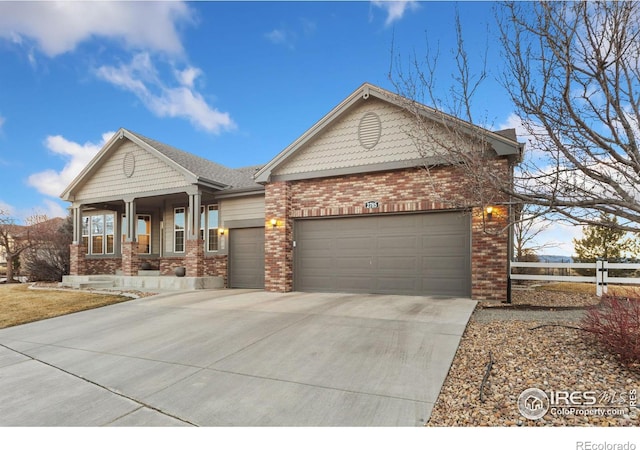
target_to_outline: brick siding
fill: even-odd
[[[293,181],[278,181],[266,185],[266,199],[265,290],[285,292],[293,290],[293,222],[294,218],[348,216],[459,209],[459,205],[468,204],[468,191],[472,188],[461,172],[451,167],[440,167],[427,171],[421,168],[412,168],[392,171]],[[494,206],[495,210],[491,222],[484,221],[482,208],[468,208],[472,215],[472,281],[472,297],[476,299],[502,299],[506,298],[508,236],[505,229],[506,217],[505,209]],[[507,172],[507,160],[496,160],[495,170]],[[381,207],[373,209],[364,209],[364,203],[371,200],[379,201]],[[269,222],[273,218],[278,219],[278,225],[272,228]]]

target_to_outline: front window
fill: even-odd
[[[150,215],[137,215],[137,229],[138,253],[143,254],[151,254],[151,219]]]
[[[106,248],[105,252],[108,254],[114,254],[114,232],[115,228],[114,223],[114,215],[105,215],[105,240]]]
[[[90,216],[84,216],[82,219],[82,243],[88,254],[89,252],[89,242],[90,230],[89,226],[90,220]]]
[[[136,216],[137,217],[136,226],[136,237],[138,244],[138,254],[151,254],[151,215],[143,215],[141,214]],[[122,242],[125,242],[127,233],[127,224],[126,215],[122,215]]]
[[[107,254],[114,254],[114,214],[107,214],[105,215],[93,215],[83,217],[82,224],[82,242],[87,248],[87,253],[94,255]]]
[[[207,224],[207,251],[213,252],[218,250],[218,222],[219,218],[218,213],[218,205],[208,205]]]
[[[199,238],[200,240],[204,240],[205,232],[205,207],[201,205],[200,212],[201,212],[200,223]]]
[[[181,253],[185,251],[185,208],[176,208],[174,211],[174,252]]]

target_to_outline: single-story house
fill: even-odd
[[[263,288],[269,291],[326,291],[474,297],[478,299],[502,299],[506,298],[509,249],[509,231],[486,233],[486,205],[459,208],[432,196],[429,183],[437,182],[455,197],[464,183],[461,172],[445,164],[425,172],[424,154],[405,130],[412,120],[399,96],[366,82],[267,164],[231,169],[125,129],[120,129],[60,196],[71,203],[74,220],[74,237],[71,249],[71,276],[106,275],[141,276],[149,269],[158,277],[174,277],[175,268],[186,267],[186,278],[215,278],[229,288]],[[490,132],[452,118],[452,125],[466,133],[481,131],[495,157],[495,170],[509,178],[522,149],[513,132]],[[509,213],[508,201],[491,205],[494,230],[501,230]],[[423,105],[426,118],[436,113]]]

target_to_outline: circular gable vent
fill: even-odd
[[[381,134],[381,122],[379,116],[372,112],[367,112],[360,120],[358,131],[358,135],[360,143],[364,148],[369,149],[373,148],[378,144]]]
[[[131,152],[129,152],[125,154],[123,162],[123,172],[126,177],[129,178],[134,174],[135,168],[135,155]]]

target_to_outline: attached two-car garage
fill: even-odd
[[[471,291],[470,280],[470,215],[459,212],[438,212],[432,213],[381,215],[376,216],[336,218],[304,219],[295,221],[294,276],[294,289],[302,291],[373,293],[423,295],[470,296]]]

